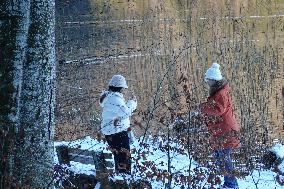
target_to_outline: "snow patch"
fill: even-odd
[[[56,142],[54,144],[55,148],[57,146],[65,145],[72,148],[79,148],[83,150],[96,151],[100,151],[109,152],[111,151],[107,149],[108,147],[106,143],[102,141],[101,142],[95,139],[93,139],[89,136],[87,136],[87,137],[73,141],[68,142],[64,141]]]
[[[283,173],[284,173],[284,159],[282,162],[278,167],[279,170]]]
[[[96,169],[94,165],[86,164],[82,164],[82,163],[70,161],[70,167],[68,167],[69,170],[77,174],[78,174],[94,175],[95,177],[96,173]]]
[[[272,147],[270,151],[275,153],[278,158],[283,159],[284,157],[284,145],[283,145],[279,143],[276,144]]]
[[[100,182],[98,182],[95,187],[94,189],[100,189],[101,187],[101,186]]]
[[[158,180],[156,176],[149,178],[145,177],[146,172],[153,172],[152,167],[153,166],[161,170],[168,170],[168,154],[164,151],[158,147],[162,144],[168,144],[160,138],[156,139],[156,141],[150,136],[146,143],[145,142],[146,148],[142,146],[139,140],[135,140],[133,144],[131,145],[131,149],[136,149],[136,152],[131,156],[138,159],[138,164],[142,164],[148,161],[154,162],[154,164],[147,167],[145,171],[141,172],[134,168],[134,163],[132,163],[132,169],[134,172],[129,180],[136,180],[147,179],[147,181],[151,183],[153,189],[165,188],[165,186],[167,183],[167,179],[163,180]],[[279,185],[275,180],[276,174],[270,170],[265,171],[263,170],[255,170],[248,176],[244,178],[238,178],[239,189],[251,189],[256,188],[256,182],[258,188],[265,189],[277,188],[278,189],[284,189],[284,187]],[[171,172],[177,174],[181,174],[185,176],[189,174],[193,174],[195,173],[191,170],[199,166],[187,153],[181,154],[172,150],[169,155],[172,159],[171,163],[172,167]],[[69,142],[63,141],[59,142],[55,142],[55,146],[63,145],[67,145],[71,147],[75,147],[88,150],[107,150],[107,145],[105,142],[96,140],[89,137]],[[95,169],[94,165],[87,165],[76,162],[71,161],[68,169],[78,174],[95,175]],[[283,151],[283,145],[276,145],[273,149],[281,157]],[[181,189],[181,183],[177,181],[173,180],[171,184],[171,189]],[[173,142],[169,144],[173,148],[184,148],[176,143]],[[145,153],[145,158],[138,158],[137,150],[141,148],[140,155]],[[284,161],[277,167],[284,173]],[[208,188],[205,178],[204,183],[199,183],[206,188]],[[98,183],[95,188],[96,189],[100,188],[101,183]],[[58,157],[54,157],[55,161]],[[189,162],[191,158],[192,162]],[[206,168],[203,169],[206,171]],[[223,178],[220,179],[223,181]]]

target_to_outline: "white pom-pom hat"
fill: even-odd
[[[121,75],[113,75],[113,76],[109,83],[109,86],[117,87],[128,88],[126,81],[126,79]]]
[[[220,65],[217,63],[213,63],[211,67],[206,71],[205,76],[205,80],[212,79],[214,80],[219,81],[223,79],[220,69]]]

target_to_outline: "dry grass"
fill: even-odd
[[[279,13],[283,15],[283,3],[279,1],[228,1],[224,0],[216,1],[193,1],[156,1],[144,4],[139,1],[124,2],[120,4],[116,1],[110,1],[104,5],[99,1],[94,1],[98,8],[89,7],[94,10],[87,19],[96,20],[94,24],[71,25],[66,29],[66,24],[59,22],[58,29],[58,42],[65,45],[58,45],[58,54],[59,59],[71,60],[78,59],[82,61],[68,64],[59,64],[58,75],[57,139],[72,139],[91,134],[97,130],[97,122],[92,120],[95,112],[100,115],[98,100],[100,92],[107,87],[107,83],[113,74],[119,73],[125,75],[132,90],[136,92],[139,102],[139,108],[135,118],[144,128],[147,124],[145,113],[149,107],[153,107],[153,99],[155,95],[158,101],[154,113],[156,119],[150,121],[150,132],[155,133],[156,129],[162,127],[157,120],[161,119],[161,112],[167,112],[164,107],[170,107],[176,111],[184,113],[191,110],[193,106],[206,99],[207,94],[203,84],[203,77],[204,73],[214,60],[221,64],[224,75],[231,84],[233,97],[239,121],[246,136],[251,137],[251,131],[258,133],[265,133],[264,137],[269,141],[273,138],[279,138],[284,137],[283,120],[283,98],[280,91],[283,86],[283,46],[284,42],[283,27],[283,16],[275,17],[268,17]],[[95,57],[103,57],[100,61],[89,63],[83,59]],[[79,14],[68,18],[73,21],[87,17]],[[138,135],[145,132],[138,126],[134,128]],[[105,10],[98,14],[98,9],[103,10],[103,6]],[[186,104],[188,95],[191,100]],[[62,38],[65,34],[69,38]],[[259,15],[264,17],[251,17]],[[169,121],[171,116],[166,116]]]

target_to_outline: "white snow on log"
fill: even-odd
[[[54,143],[55,148],[56,146],[65,145],[69,147],[75,148],[79,148],[83,150],[96,151],[101,151],[101,150],[110,152],[107,148],[107,144],[104,142],[99,142],[98,140],[94,139],[89,136],[87,136],[87,137],[73,141],[68,142],[64,141],[59,141]]]
[[[278,167],[279,170],[283,173],[284,173],[284,159],[282,162]]]
[[[78,162],[70,161],[70,167],[68,167],[69,170],[77,174],[81,174],[92,175],[96,176],[96,170],[95,165],[85,164],[80,163]]]
[[[94,139],[89,136],[87,136],[87,137],[73,141],[68,142],[64,141],[60,141],[54,142],[54,148],[55,154],[54,159],[54,163],[58,163],[58,158],[56,152],[56,146],[66,145],[67,146],[71,148],[78,148],[83,150],[94,151],[99,151],[110,152],[107,148],[107,144],[104,142],[99,142],[98,140]],[[70,161],[70,168],[68,165],[68,169],[76,174],[96,175],[96,170],[95,165],[85,164],[83,164],[79,162]]]
[[[98,182],[95,187],[94,189],[100,189],[101,187],[101,186],[100,182]]]
[[[276,144],[272,147],[270,151],[275,153],[278,158],[283,159],[284,157],[284,145],[283,145],[279,143]]]

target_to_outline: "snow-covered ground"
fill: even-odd
[[[133,159],[132,168],[134,180],[140,178],[145,178],[146,175],[151,184],[153,189],[165,188],[167,181],[165,176],[160,179],[156,176],[160,172],[162,176],[168,169],[168,157],[171,156],[171,171],[179,179],[172,179],[171,188],[176,189],[180,189],[183,182],[181,178],[189,175],[189,172],[194,175],[194,169],[198,168],[202,172],[203,178],[198,184],[206,189],[209,185],[207,182],[208,170],[199,166],[187,153],[186,150],[177,144],[173,143],[171,145],[172,149],[170,154],[165,150],[159,148],[160,141],[155,143],[151,139],[145,144],[141,145],[138,140],[134,141],[131,147],[134,150],[132,155]],[[284,186],[280,186],[276,181],[276,173],[269,170],[255,170],[252,174],[243,178],[239,178],[238,181],[240,189],[284,189]],[[107,144],[102,141],[100,142],[87,136],[86,138],[70,142],[55,142],[55,146],[66,145],[83,149],[95,151],[102,150],[107,150]],[[88,175],[95,175],[95,165],[86,165],[76,162],[71,161],[69,169],[76,173],[84,173]],[[271,149],[280,157],[283,158],[284,150],[284,146],[280,144]],[[277,167],[284,172],[284,161]],[[58,159],[56,155],[54,158],[55,164],[58,163]],[[173,149],[181,149],[178,151]],[[140,155],[138,159],[138,151]],[[140,170],[136,168],[140,166]],[[157,173],[154,175],[151,173]]]

